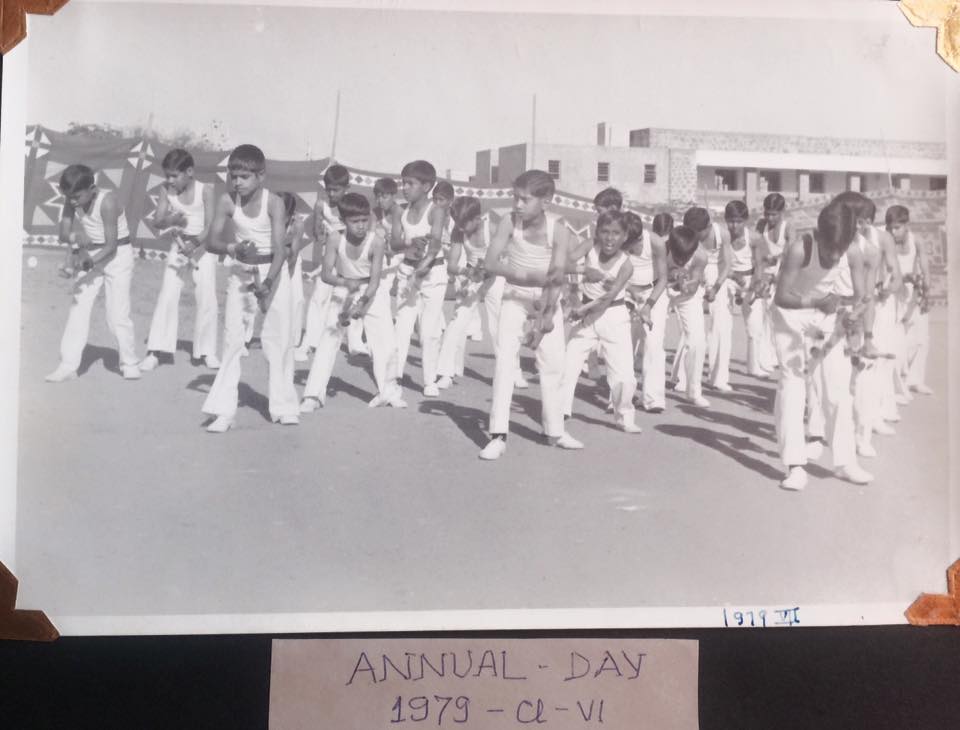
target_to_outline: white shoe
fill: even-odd
[[[718,392],[729,393],[733,392],[733,389],[730,385],[727,384],[723,385],[713,385],[712,388]]]
[[[901,421],[901,418],[898,412],[891,415],[883,417],[883,420],[890,423],[897,423]]]
[[[220,368],[221,362],[216,355],[208,355],[203,357],[206,367],[209,369],[216,370]]]
[[[559,436],[553,444],[562,449],[573,450],[584,449],[584,444],[576,439],[566,432]]]
[[[632,422],[626,422],[620,425],[620,427],[625,433],[632,434],[639,434],[643,432],[643,428]]]
[[[879,420],[874,426],[872,431],[876,434],[886,436],[892,436],[896,434],[896,430],[891,426],[885,422]]]
[[[425,386],[423,390],[423,396],[432,398],[439,397],[440,394],[439,389],[436,383],[432,383]]]
[[[299,415],[282,415],[276,421],[281,425],[287,426],[294,425],[299,425]]]
[[[127,365],[121,367],[122,377],[127,380],[136,380],[141,378],[141,373],[140,368],[136,365]]]
[[[248,357],[250,353],[248,348],[245,344],[241,349],[240,356],[243,357]]]
[[[60,365],[52,372],[45,377],[45,381],[54,383],[58,382],[62,382],[78,378],[77,371],[68,368],[62,365]]]
[[[393,396],[385,402],[392,408],[403,409],[409,406],[399,393],[398,395]]]
[[[899,405],[903,406],[908,405],[913,402],[913,398],[907,394],[898,394],[895,398],[895,402]]]
[[[805,448],[806,457],[810,460],[818,460],[822,456],[824,448],[824,443],[821,441],[807,441]]]
[[[442,389],[446,389],[452,386],[453,382],[453,378],[449,376],[444,375],[439,377],[436,383],[437,388]]]
[[[875,449],[869,442],[865,442],[857,444],[857,454],[862,457],[869,458],[874,458],[878,455]]]
[[[225,416],[218,416],[206,428],[207,432],[212,433],[226,433],[233,425],[233,420]]]
[[[368,402],[368,408],[376,408],[382,405],[386,402],[384,396],[378,393]]]
[[[911,390],[917,393],[924,395],[932,395],[934,392],[932,388],[925,384],[921,384],[919,385],[911,386]]]
[[[494,460],[498,459],[503,455],[507,448],[505,439],[495,438],[490,440],[486,446],[480,451],[479,458],[483,460]]]
[[[802,491],[806,486],[808,479],[808,474],[803,466],[792,466],[785,478],[780,482],[780,487],[786,490],[795,491]]]
[[[317,410],[323,406],[323,404],[318,397],[312,396],[307,396],[302,399],[299,409],[301,414],[308,414]]]
[[[525,389],[529,388],[529,383],[523,375],[518,375],[515,380],[515,388],[520,389]]]
[[[691,403],[695,406],[702,408],[707,408],[710,406],[710,402],[702,396],[699,396],[691,399]]]
[[[866,484],[874,480],[874,476],[856,464],[853,464],[835,469],[835,475],[839,478],[849,481],[855,484]]]
[[[310,357],[310,348],[302,346],[296,348],[294,352],[294,360],[297,362],[305,362],[309,361]]]
[[[159,361],[155,354],[150,353],[137,365],[142,372],[149,372],[154,370],[159,365]]]

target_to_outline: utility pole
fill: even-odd
[[[529,168],[534,168],[536,165],[536,102],[537,100],[535,92],[532,98],[532,119],[531,142],[531,147]]]
[[[341,92],[339,88],[337,91],[335,109],[335,114],[332,139],[331,152],[330,157],[332,163],[336,159],[336,149],[339,123],[340,109]]]

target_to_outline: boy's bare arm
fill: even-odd
[[[345,280],[339,276],[336,270],[337,255],[339,246],[330,241],[324,248],[322,267],[320,277],[322,281],[333,286],[345,286]]]
[[[495,276],[507,276],[508,267],[501,262],[501,258],[512,233],[513,223],[509,214],[505,214],[498,222],[497,229],[487,250],[484,261],[484,267],[486,271]]]
[[[543,281],[545,301],[547,308],[555,307],[561,295],[565,276],[566,266],[569,259],[569,252],[574,243],[571,239],[575,236],[567,227],[563,219],[557,219],[554,229],[554,236],[552,256],[550,266]]]
[[[204,214],[204,224],[202,229],[197,238],[200,246],[205,246],[211,230],[216,209],[216,202],[214,189],[212,185],[203,185],[202,201]]]
[[[924,280],[929,284],[929,261],[925,247],[914,238],[914,243],[916,254],[916,258],[915,269],[918,269]]]
[[[223,193],[217,203],[207,242],[207,249],[215,253],[234,256],[237,244],[224,242],[222,238],[227,219],[232,215],[234,204],[229,194]]]
[[[896,244],[891,234],[886,231],[882,231],[879,237],[882,259],[882,263],[890,273],[890,281],[886,288],[887,292],[896,293],[902,286],[902,272],[900,268],[899,261],[896,251]]]
[[[797,293],[794,289],[798,273],[802,268],[805,254],[803,240],[798,240],[784,248],[782,261],[777,281],[774,300],[776,305],[784,309],[805,309],[814,307],[810,297]],[[812,251],[812,255],[817,255],[816,249]],[[816,247],[815,241],[812,245]]]
[[[381,279],[385,247],[385,243],[383,239],[380,235],[376,235],[372,243],[371,250],[371,265],[370,280],[363,295],[366,299],[364,306],[364,312],[369,308],[370,304],[378,289]]]
[[[436,257],[440,254],[442,247],[442,239],[447,219],[447,215],[446,211],[435,206],[432,206],[429,212],[429,222],[431,226],[431,230],[429,236],[429,242],[423,256],[415,269],[415,275],[423,275],[428,271]]]
[[[285,244],[286,232],[286,214],[283,202],[278,195],[270,193],[268,197],[268,214],[271,225],[271,240],[272,260],[266,277],[272,285],[276,286],[277,279],[287,258],[287,253]]]
[[[651,252],[654,271],[654,286],[647,300],[651,308],[656,303],[666,290],[668,278],[668,269],[666,247],[664,241],[659,236],[651,235],[650,239],[651,245]]]
[[[391,230],[390,243],[391,247],[394,252],[403,252],[407,247],[407,243],[404,239],[402,220],[403,209],[398,205],[394,205],[391,211]]]
[[[447,264],[448,275],[455,276],[461,273],[459,263],[462,256],[463,247],[463,243],[459,241],[453,241],[450,246]]]
[[[717,242],[719,250],[718,277],[716,282],[713,286],[715,293],[718,291],[728,277],[732,266],[732,247],[729,233],[721,228],[720,233],[720,240]]]

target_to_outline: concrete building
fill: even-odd
[[[598,125],[596,145],[519,144],[476,152],[476,171],[470,180],[477,185],[507,185],[526,168],[535,167],[549,171],[563,192],[590,197],[609,185],[620,189],[629,200],[642,204],[699,202],[718,209],[733,199],[744,199],[754,208],[768,192],[780,192],[789,200],[801,201],[846,190],[871,191],[886,189],[932,191],[945,190],[947,169],[945,144],[935,143],[649,128],[631,130],[627,147],[611,145],[603,125]]]

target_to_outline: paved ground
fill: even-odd
[[[365,408],[373,389],[365,370],[338,362],[327,407],[293,428],[270,425],[265,413],[265,361],[257,350],[246,362],[238,426],[224,437],[205,434],[200,406],[214,374],[190,365],[186,342],[170,364],[133,383],[121,380],[101,304],[96,306],[81,378],[66,384],[48,385],[41,378],[57,364],[57,347],[68,305],[67,285],[54,274],[60,255],[33,249],[40,266],[25,268],[17,550],[22,605],[60,615],[699,605],[752,601],[786,603],[904,602],[942,585],[947,554],[947,433],[945,321],[935,323],[930,382],[940,397],[921,398],[905,410],[898,437],[876,440],[881,455],[868,465],[880,478],[868,488],[840,482],[818,467],[806,493],[782,492],[771,417],[773,385],[742,375],[742,359],[735,362],[734,394],[710,394],[712,410],[694,410],[671,396],[666,414],[639,416],[646,433],[636,437],[613,430],[596,391],[583,381],[572,433],[588,444],[582,453],[550,449],[539,442],[537,388],[518,393],[508,453],[496,464],[477,460],[488,408],[493,360],[487,347],[471,343],[467,377],[439,399],[428,400],[408,389],[409,411]],[[133,308],[139,341],[145,338],[160,273],[158,264],[137,262]],[[736,321],[735,359],[743,356],[742,329]],[[187,292],[181,322],[191,322],[192,296]]]

